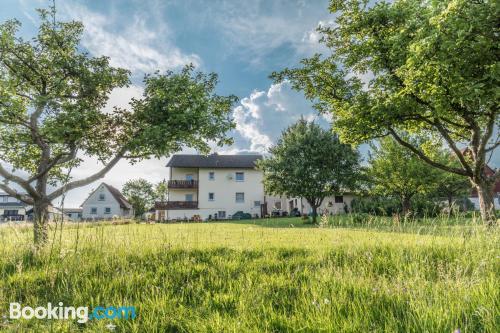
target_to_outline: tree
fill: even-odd
[[[371,4],[362,0],[331,0],[329,10],[337,16],[334,25],[319,28],[323,42],[333,52],[326,56],[317,55],[303,60],[301,67],[271,74],[276,81],[289,80],[295,89],[303,90],[307,98],[315,101],[317,110],[334,114],[334,128],[346,142],[358,143],[385,136],[391,136],[400,144],[430,165],[448,172],[468,177],[478,191],[483,222],[494,225],[496,219],[491,187],[500,176],[500,169],[490,176],[485,173],[486,160],[500,144],[493,133],[499,124],[499,93],[500,69],[498,44],[500,8],[495,1],[473,1],[461,0],[439,1],[401,0]],[[434,159],[402,137],[402,133],[420,133],[429,132],[441,137],[456,157],[459,166],[451,166]]]
[[[0,25],[0,152],[0,174],[4,179],[0,189],[34,207],[34,241],[38,249],[46,243],[48,234],[48,208],[51,202],[67,191],[89,184],[102,177],[122,159],[134,162],[151,157],[167,156],[185,146],[193,147],[204,153],[210,152],[207,142],[214,142],[220,145],[230,142],[225,133],[232,128],[231,109],[237,98],[233,96],[224,97],[216,94],[217,74],[196,73],[191,65],[178,72],[157,73],[145,76],[143,97],[131,102],[131,111],[117,108],[110,112],[102,111],[113,88],[128,86],[130,73],[126,70],[110,66],[108,57],[92,57],[82,52],[79,44],[84,26],[79,22],[55,22],[55,7],[48,10],[40,10],[41,22],[37,36],[27,42],[16,36],[21,23],[15,20]],[[68,176],[70,170],[78,167],[84,156],[96,158],[104,164],[103,168],[86,178],[75,180]],[[27,193],[17,192],[16,187]]]
[[[141,217],[153,204],[155,196],[155,193],[153,189],[153,184],[144,179],[141,178],[133,180],[127,181],[124,185],[122,191],[124,195],[133,207],[136,217]]]
[[[399,199],[403,216],[407,216],[411,211],[411,201],[414,196],[418,194],[429,194],[436,190],[436,184],[440,171],[430,166],[416,156],[410,151],[400,145],[390,137],[379,140],[379,146],[372,144],[372,152],[369,159],[369,166],[367,169],[367,178],[372,185],[371,192],[376,195],[393,196]],[[420,144],[413,142],[416,146],[420,146]]]
[[[312,208],[313,223],[316,223],[317,215],[317,209],[321,204],[325,197],[348,190],[354,187],[359,167],[359,153],[349,145],[342,144],[337,136],[314,123],[309,123],[303,119],[285,130],[275,146],[269,149],[271,157],[261,160],[258,165],[264,175],[263,181],[266,192],[275,195],[284,195],[290,197],[304,197]]]
[[[448,211],[451,215],[454,199],[465,196],[466,194],[471,192],[472,187],[470,182],[468,178],[464,176],[453,173],[447,172],[442,170],[438,170],[439,172],[436,182],[436,196],[442,198],[446,198],[448,205]],[[441,152],[442,158],[441,160],[443,164],[448,164],[453,167],[457,167],[459,163],[450,152]]]
[[[161,202],[165,202],[167,200],[168,192],[168,186],[166,180],[163,180],[156,185],[154,189],[155,199]]]

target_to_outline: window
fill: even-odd
[[[192,181],[193,179],[193,175],[191,174],[186,174],[186,180],[188,181]]]
[[[218,215],[217,213],[219,219],[223,219],[226,218],[226,211],[218,211]]]
[[[209,172],[208,179],[212,181],[215,180],[215,172],[211,171],[213,172]]]
[[[209,193],[208,194],[208,200],[210,201],[214,201],[214,194],[215,193],[211,192]]]
[[[186,194],[185,197],[185,201],[192,202],[193,200],[193,194]]]
[[[254,207],[260,207],[261,203],[260,201],[254,201]]]
[[[236,181],[238,181],[243,182],[244,180],[244,172],[236,172]]]
[[[104,193],[100,193],[99,196],[99,201],[105,201],[105,194]]]
[[[97,214],[97,207],[91,207],[91,214]]]
[[[281,202],[279,201],[274,203],[276,204],[274,205],[275,209],[280,210],[281,210]]]
[[[8,196],[3,196],[3,202],[8,202]]]
[[[343,196],[339,195],[341,196],[335,196],[335,203],[343,203]]]
[[[244,193],[242,192],[237,192],[235,198],[237,203],[243,203],[244,201]]]
[[[105,207],[105,214],[110,214],[111,212],[111,208],[109,207]]]
[[[4,210],[4,216],[17,216],[18,214],[18,210]]]

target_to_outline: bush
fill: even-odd
[[[372,197],[366,197],[356,198],[352,201],[351,205],[353,213],[362,213],[379,216],[393,216],[401,213],[401,204],[399,198],[389,197],[374,196]],[[438,216],[441,210],[438,200],[425,196],[421,195],[412,197],[411,205],[412,217],[433,217]]]

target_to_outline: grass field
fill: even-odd
[[[408,224],[398,224],[390,219],[369,219],[361,221],[348,217],[336,217],[324,228],[313,227],[291,218],[215,223],[183,224],[138,224],[118,225],[102,224],[64,225],[62,233],[51,231],[52,243],[44,255],[36,257],[30,254],[31,228],[15,226],[0,226],[0,315],[7,316],[10,301],[35,307],[50,302],[78,306],[136,306],[137,318],[133,320],[92,320],[82,324],[75,321],[45,320],[14,320],[4,317],[0,323],[1,331],[68,332],[76,331],[155,332],[453,332],[498,332],[500,325],[500,234],[498,229],[487,229],[469,219],[425,220]]]

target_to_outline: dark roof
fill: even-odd
[[[27,204],[20,202],[0,202],[0,207],[26,207],[27,205]]]
[[[107,188],[120,205],[120,207],[128,209],[130,209],[133,207],[132,206],[119,190],[112,186],[105,183],[102,184],[107,187]]]
[[[173,155],[167,165],[167,167],[176,167],[199,168],[255,168],[255,164],[257,160],[262,159],[262,155],[224,155],[212,154],[207,156],[199,155],[177,154],[179,155]]]
[[[81,212],[84,210],[81,208],[63,208],[63,210],[62,208],[63,212],[67,213],[72,212]]]

